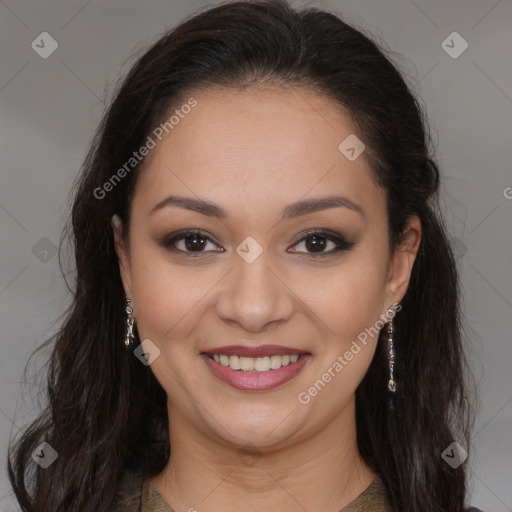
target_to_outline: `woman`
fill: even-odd
[[[282,1],[229,2],[196,15],[162,37],[131,69],[105,116],[77,183],[72,213],[77,287],[66,320],[56,337],[49,374],[49,406],[11,449],[8,474],[23,511],[203,511],[260,510],[456,512],[466,509],[466,450],[471,424],[464,380],[465,362],[461,339],[457,270],[437,206],[439,177],[420,108],[401,76],[375,43],[334,15],[314,8],[298,12]]]

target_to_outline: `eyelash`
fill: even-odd
[[[326,230],[313,229],[307,232],[296,242],[294,243],[292,247],[307,240],[312,237],[316,237],[323,238],[337,244],[336,248],[328,252],[318,253],[308,253],[298,252],[298,254],[309,254],[308,258],[314,259],[323,258],[334,255],[340,252],[349,250],[356,244],[353,242],[349,242],[342,236]],[[172,246],[177,242],[195,236],[200,236],[208,242],[214,243],[206,234],[199,230],[185,230],[166,237],[161,244],[164,248],[182,253],[187,257],[197,258],[201,254],[208,251],[186,251]],[[224,252],[222,251],[214,251],[217,252]]]

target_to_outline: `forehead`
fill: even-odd
[[[354,134],[355,128],[349,116],[331,100],[310,90],[296,87],[247,88],[243,91],[232,89],[211,89],[192,92],[183,102],[193,98],[197,103],[192,110],[175,105],[166,118],[174,115],[172,128],[159,140],[153,136],[156,144],[146,159],[134,201],[142,205],[150,201],[154,203],[171,193],[226,201],[230,204],[242,197],[254,207],[276,202],[281,206],[295,201],[304,196],[324,195],[328,193],[342,193],[359,203],[369,199],[382,200],[381,191],[375,184],[363,154],[351,162],[339,149],[340,143]]]

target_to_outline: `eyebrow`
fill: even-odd
[[[344,207],[358,213],[364,218],[366,217],[365,212],[361,206],[346,197],[337,195],[302,200],[289,204],[281,210],[281,219],[290,219],[328,209],[338,207]],[[222,219],[229,217],[227,211],[219,205],[206,200],[195,198],[171,195],[162,200],[150,210],[150,215],[158,211],[168,207],[177,207],[194,211],[207,216]]]

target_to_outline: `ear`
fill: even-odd
[[[116,213],[111,220],[111,224],[113,229],[115,245],[115,249],[118,257],[121,277],[126,296],[130,298],[132,297],[131,267],[128,247],[126,246],[126,242],[122,234],[122,222],[119,216]]]
[[[421,222],[417,216],[411,216],[403,232],[403,240],[396,249],[389,265],[386,299],[386,308],[389,308],[393,303],[397,303],[401,301],[407,290],[409,284],[413,266],[417,255],[421,239]]]

